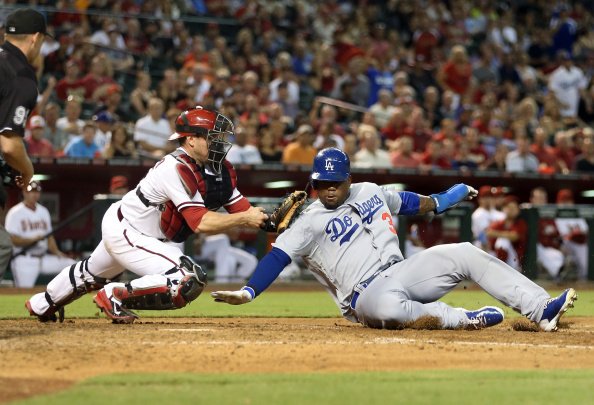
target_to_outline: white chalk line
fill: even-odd
[[[159,330],[166,331],[186,332],[209,332],[214,331],[214,329],[206,328],[193,328],[195,329],[187,328],[165,328]]]
[[[453,341],[426,339],[417,339],[393,337],[378,337],[371,340],[367,340],[362,342],[342,340],[333,340],[306,342],[302,341],[264,340],[225,340],[221,341],[217,340],[205,341],[178,341],[173,344],[224,346],[229,345],[303,345],[312,344],[335,345],[387,345],[391,344],[410,345],[426,344],[431,345],[483,346],[494,347],[521,348],[552,349],[577,349],[594,350],[594,345],[578,345],[535,343],[476,341]],[[160,330],[169,331],[195,332],[206,331],[213,331],[213,329],[168,328]],[[141,344],[148,345],[153,345],[158,342],[152,341],[146,341]]]

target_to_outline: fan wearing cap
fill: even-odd
[[[16,287],[29,288],[34,286],[39,274],[57,274],[66,266],[70,266],[75,262],[59,250],[58,246],[52,233],[52,226],[50,214],[47,208],[39,204],[42,188],[39,182],[32,180],[23,192],[23,201],[10,208],[6,216],[6,229],[10,235],[14,246],[13,252],[14,256],[11,263],[11,267]]]
[[[520,211],[518,198],[514,196],[506,196],[502,208],[505,215],[504,219],[493,222],[486,231],[489,241],[490,246],[493,251],[495,256],[517,270],[522,271],[522,264],[526,249],[528,228],[526,223],[523,219],[519,217]]]
[[[92,289],[101,289],[95,298],[95,303],[109,318],[118,323],[132,323],[137,317],[132,309],[171,309],[180,308],[197,298],[206,283],[206,273],[180,250],[180,243],[194,233],[215,234],[240,226],[258,228],[268,219],[262,208],[252,206],[237,188],[237,178],[234,168],[225,158],[231,144],[225,138],[233,135],[234,127],[230,120],[218,112],[197,107],[181,113],[175,121],[176,131],[168,138],[178,144],[177,149],[155,164],[137,186],[107,210],[102,221],[102,240],[89,258],[77,263],[73,268],[67,267],[49,283],[46,293],[36,294],[26,303],[30,313],[43,321],[51,319],[60,308]],[[125,268],[140,277],[128,283],[111,282],[123,272]],[[217,213],[223,207],[228,213]]]
[[[96,133],[94,139],[95,144],[99,147],[100,152],[104,151],[108,142],[111,138],[112,134],[112,127],[115,121],[111,113],[105,110],[99,112],[92,117],[93,122],[95,123],[96,129]]]
[[[46,157],[50,158],[54,157],[54,149],[52,144],[49,140],[44,138],[44,132],[46,125],[44,118],[38,115],[31,117],[29,124],[30,134],[25,137],[25,142],[29,155],[35,157]]]
[[[5,42],[0,47],[0,147],[5,160],[9,165],[22,174],[22,180],[17,184],[21,187],[25,187],[30,181],[34,173],[32,164],[26,152],[23,140],[28,115],[36,106],[38,93],[36,73],[32,64],[38,57],[47,32],[46,22],[42,14],[30,8],[16,10],[7,16],[6,23]]]
[[[122,196],[126,194],[129,190],[128,181],[127,177],[120,175],[116,175],[111,178],[109,191],[111,195]]]

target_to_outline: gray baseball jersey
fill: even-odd
[[[376,327],[388,327],[390,323],[403,323],[427,316],[437,317],[446,329],[467,325],[469,320],[464,312],[437,300],[463,280],[472,280],[478,283],[486,292],[534,321],[539,321],[548,296],[545,290],[506,264],[468,243],[434,246],[403,261],[392,215],[400,211],[402,201],[398,192],[389,190],[372,183],[358,183],[351,185],[349,196],[342,205],[332,210],[327,209],[318,201],[311,204],[287,231],[280,235],[273,246],[283,251],[292,259],[302,256],[309,269],[331,294],[346,319]],[[377,276],[369,283],[364,282],[373,275]],[[356,290],[358,301],[354,301]]]
[[[328,210],[318,201],[313,202],[286,232],[280,235],[273,246],[281,249],[293,259],[300,256],[304,257],[308,267],[333,296],[345,316],[350,317],[350,298],[354,287],[362,280],[370,276],[382,266],[391,262],[404,260],[400,249],[392,215],[398,213],[402,200],[397,192],[391,191],[372,183],[358,183],[351,186],[349,196],[343,205],[334,210]]]

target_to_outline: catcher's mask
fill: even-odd
[[[339,182],[346,181],[350,175],[350,159],[346,153],[337,148],[326,148],[317,153],[314,159],[313,166],[310,178],[312,182],[319,181],[326,181]]]
[[[213,111],[204,109],[200,106],[196,107],[185,111],[180,114],[175,121],[176,127],[176,132],[169,137],[169,140],[175,140],[186,136],[201,135],[206,136],[208,148],[208,164],[211,170],[217,174],[221,174],[222,163],[232,144],[226,140],[226,137],[234,134],[234,127],[232,121],[217,111]]]

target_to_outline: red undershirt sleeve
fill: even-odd
[[[225,208],[230,214],[247,211],[251,206],[251,205],[247,199],[247,198],[243,197],[242,198],[232,204],[228,206],[225,206]]]
[[[181,211],[181,215],[182,214],[188,226],[194,231],[195,231],[200,223],[202,218],[208,211],[208,209],[204,207],[187,207]]]

